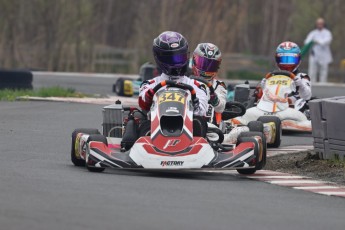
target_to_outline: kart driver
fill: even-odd
[[[307,74],[300,72],[298,68],[301,62],[301,51],[298,45],[290,41],[286,41],[279,44],[276,50],[275,60],[279,70],[283,70],[291,72],[295,75],[294,81],[296,86],[296,91],[289,95],[289,104],[292,105],[299,99],[301,98],[306,101],[310,100],[312,95],[311,91],[311,87],[310,78]],[[264,78],[261,82],[261,86],[264,91],[266,79]]]
[[[297,99],[302,98],[305,100],[310,100],[311,96],[311,92],[310,79],[308,75],[304,73],[299,72],[298,67],[301,61],[301,53],[300,49],[297,44],[288,41],[280,44],[279,45],[276,50],[276,62],[279,69],[291,72],[295,74],[293,89],[294,89],[292,93],[288,95],[288,100],[290,105],[294,103]],[[299,123],[297,128],[304,130],[309,130],[311,125],[304,113],[292,108],[287,108],[274,114],[277,116],[284,122],[285,119],[289,120],[290,119],[294,120]],[[266,112],[258,108],[260,104],[258,106],[250,108],[246,112],[243,116],[232,119],[235,124],[242,124],[247,125],[251,121],[255,121],[261,116],[267,115]],[[266,79],[263,79],[261,83],[263,90],[264,90]]]
[[[199,43],[193,53],[192,64],[192,69],[194,76],[202,77],[204,79],[211,82],[215,90],[215,94],[210,95],[209,103],[213,106],[216,113],[221,113],[225,110],[227,91],[225,83],[216,79],[217,75],[221,62],[221,53],[218,47],[211,43]]]
[[[190,85],[195,89],[198,101],[194,105],[194,115],[202,116],[206,116],[206,112],[208,107],[208,96],[204,85],[186,76],[185,76],[188,66],[189,54],[187,41],[180,33],[169,31],[167,31],[160,34],[158,37],[153,40],[153,53],[156,64],[162,70],[162,74],[160,76],[156,77],[151,80],[143,82],[139,91],[139,106],[144,110],[149,111],[152,104],[154,93],[153,89],[156,85],[165,80],[173,80],[173,81]]]

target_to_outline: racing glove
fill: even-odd
[[[266,82],[266,78],[263,78],[260,84],[262,89],[266,88],[265,87]]]
[[[145,94],[145,100],[146,108],[150,108],[152,104],[154,93],[153,89],[148,89]]]
[[[193,103],[194,111],[198,111],[199,109],[199,100],[200,99],[196,98],[192,101]]]
[[[216,106],[219,104],[219,99],[216,93],[214,93],[210,95],[210,99],[209,102],[211,105],[215,107]]]

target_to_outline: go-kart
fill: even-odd
[[[293,81],[295,74],[285,71],[275,71],[266,75],[266,80],[264,89],[260,98],[256,104],[255,100],[249,99],[248,107],[253,106],[255,107],[249,108],[244,116],[233,119],[234,122],[240,124],[246,124],[250,121],[257,120],[261,116],[268,116],[264,120],[260,119],[265,123],[269,117],[271,117],[281,121],[281,129],[283,130],[307,132],[311,132],[311,122],[304,113],[299,110],[307,104],[302,100],[296,101],[294,108],[291,108],[289,104],[288,95],[295,91],[296,87]]]
[[[279,147],[281,142],[281,123],[279,118],[272,116],[260,116],[257,120],[253,120],[246,123],[247,124],[242,124],[233,119],[242,116],[246,113],[246,107],[248,103],[243,103],[235,101],[227,101],[224,112],[221,114],[216,114],[213,107],[210,104],[208,110],[206,117],[208,121],[208,125],[209,129],[213,130],[220,129],[224,135],[223,142],[225,144],[235,144],[238,140],[238,138],[244,135],[248,132],[255,132],[263,134],[267,147]],[[211,83],[200,78],[196,77],[190,77],[208,86],[208,88],[211,94],[215,92],[213,87]],[[210,138],[214,136],[214,133],[208,134]]]
[[[266,142],[261,132],[247,132],[242,134],[235,145],[227,145],[221,143],[222,132],[217,133],[221,137],[214,141],[207,138],[207,133],[214,131],[208,129],[204,118],[193,115],[194,107],[198,102],[195,91],[192,86],[172,81],[163,81],[154,88],[153,103],[148,115],[136,108],[124,107],[120,104],[115,104],[104,108],[104,110],[110,110],[109,115],[103,117],[103,136],[95,129],[76,129],[72,134],[71,160],[75,166],[86,166],[89,171],[102,172],[105,168],[126,169],[175,170],[210,169],[235,169],[242,174],[251,174],[263,168],[266,162]]]
[[[113,86],[112,91],[115,93],[119,96],[126,96],[130,97],[134,95],[138,95],[140,87],[143,81],[149,80],[160,74],[160,72],[157,67],[153,64],[149,63],[145,63],[140,67],[139,74],[139,79],[135,80],[128,78],[118,78]]]

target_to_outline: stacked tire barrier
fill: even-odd
[[[315,152],[319,154],[322,159],[341,159],[345,160],[345,95],[340,97],[335,97],[331,98],[314,100],[309,102],[310,111],[312,123],[312,133],[314,140],[314,148]]]
[[[33,88],[32,83],[33,79],[33,75],[30,71],[12,70],[0,70],[0,89],[31,89]]]

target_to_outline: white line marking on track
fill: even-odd
[[[306,177],[298,176],[294,176],[290,175],[282,176],[277,175],[267,176],[259,176],[261,175],[257,176],[253,175],[254,176],[247,176],[247,178],[256,179],[301,179]]]
[[[330,195],[328,196],[333,195],[345,195],[345,192],[334,191],[331,191],[327,192],[317,192],[315,193],[326,195]]]
[[[268,181],[269,183],[274,184],[317,184],[326,183],[321,181],[307,180],[275,180],[273,181]]]
[[[333,186],[309,186],[309,187],[307,186],[305,187],[293,187],[294,189],[303,190],[311,190],[326,189],[339,189],[339,187]]]

